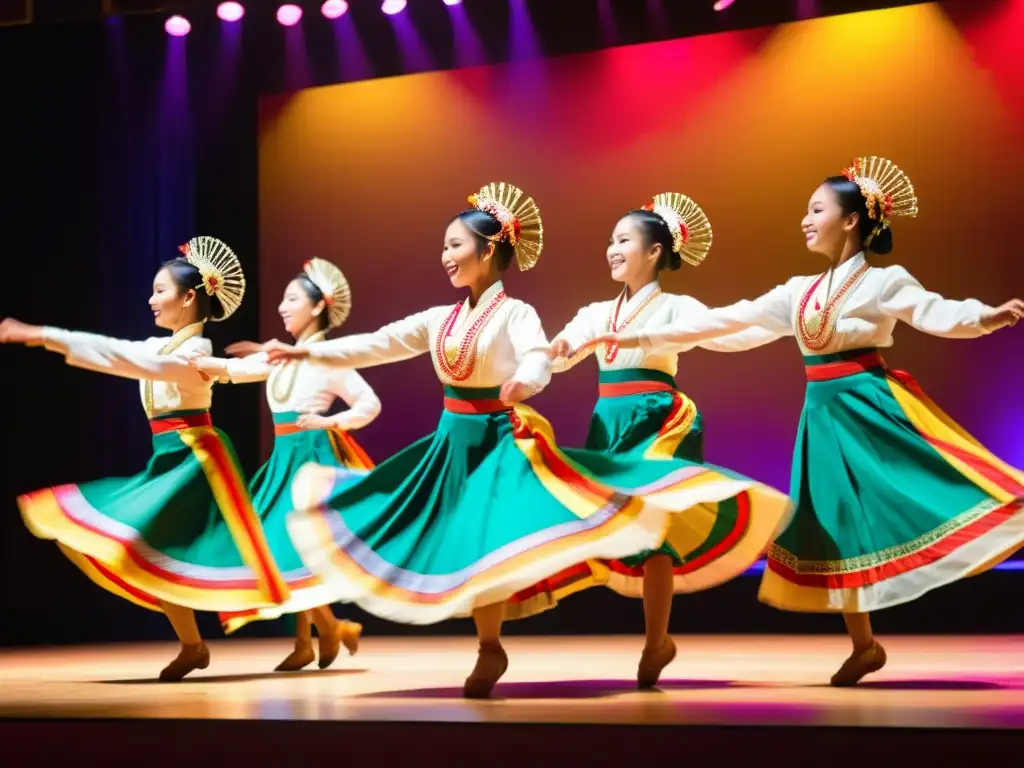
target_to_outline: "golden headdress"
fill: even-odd
[[[843,175],[852,182],[856,183],[865,199],[869,218],[878,222],[864,242],[865,247],[869,246],[872,239],[889,226],[889,219],[893,216],[902,216],[915,217],[918,212],[918,199],[913,185],[907,175],[890,160],[874,156],[855,158],[850,167],[843,169]]]
[[[303,270],[305,275],[322,294],[328,310],[329,327],[339,327],[344,323],[351,311],[351,291],[347,280],[340,269],[333,264],[323,259],[314,258],[305,262]]]
[[[673,237],[673,251],[679,254],[682,260],[696,267],[703,262],[712,245],[712,230],[709,220],[699,205],[686,195],[679,193],[662,193],[655,196],[652,202],[643,206],[643,210],[653,212],[665,220]]]
[[[492,182],[467,198],[472,206],[495,217],[501,225],[502,229],[498,234],[489,238],[493,241],[507,241],[513,246],[517,264],[522,272],[534,267],[538,261],[543,248],[543,226],[538,207],[532,197],[525,196],[523,190],[504,182]]]
[[[199,236],[180,246],[179,250],[187,261],[197,268],[202,278],[201,285],[194,287],[197,291],[201,286],[208,295],[217,297],[222,309],[221,315],[210,316],[213,321],[223,321],[234,313],[241,304],[245,290],[245,279],[240,263],[234,252],[222,241],[216,238],[205,236]]]

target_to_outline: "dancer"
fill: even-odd
[[[755,487],[698,511],[706,518],[704,539],[693,540],[689,528],[696,509],[687,515],[687,525],[671,528],[663,546],[619,560],[587,563],[595,579],[623,595],[643,598],[646,641],[637,672],[640,687],[652,687],[677,650],[668,632],[673,593],[692,592],[718,585],[745,572],[761,555],[787,520],[752,511],[761,498]],[[691,198],[679,193],[658,194],[650,204],[626,214],[616,224],[606,253],[612,279],[626,285],[616,300],[589,304],[554,338],[555,372],[566,371],[583,361],[594,350],[585,343],[606,332],[670,324],[675,319],[708,309],[693,297],[663,292],[657,276],[663,269],[679,270],[683,262],[697,267],[705,260],[712,243],[712,228],[704,212]],[[695,404],[675,386],[679,350],[668,354],[646,354],[640,350],[621,350],[612,346],[596,357],[599,369],[599,398],[595,406],[585,448],[610,454],[661,459],[677,457],[696,463],[704,463],[702,417]],[[715,351],[737,351],[767,342],[771,334],[756,327],[735,335],[699,344]],[[571,587],[576,568],[566,573]],[[548,580],[557,594],[558,578]]]
[[[925,332],[950,338],[975,338],[1016,323],[1024,314],[1024,302],[1016,298],[995,309],[973,299],[954,301],[925,290],[902,266],[872,267],[865,254],[886,255],[892,250],[891,217],[917,215],[918,197],[908,177],[890,161],[880,157],[861,157],[839,176],[829,177],[812,194],[802,225],[808,250],[828,257],[831,267],[821,275],[794,278],[757,299],[674,320],[673,325],[606,335],[588,342],[661,352],[758,325],[775,337],[795,335],[803,356],[808,382],[793,461],[791,496],[798,506],[792,523],[771,548],[759,599],[784,610],[842,613],[853,644],[853,652],[832,678],[833,686],[850,686],[886,664],[886,653],[872,632],[869,613],[914,600],[930,590],[991,568],[1024,544],[1024,473],[996,458],[930,400],[908,374],[887,368],[878,349],[891,346],[897,320]]]
[[[362,376],[352,369],[329,368],[301,362],[271,367],[264,352],[256,352],[245,357],[230,359],[203,357],[192,359],[193,366],[219,380],[237,383],[266,381],[266,396],[273,416],[275,437],[272,455],[252,479],[249,488],[253,504],[261,520],[273,556],[292,594],[287,604],[221,616],[226,632],[230,633],[253,619],[276,617],[284,613],[297,613],[296,647],[276,669],[281,672],[302,669],[315,659],[311,639],[311,621],[317,626],[320,669],[327,668],[335,659],[343,643],[352,655],[357,652],[361,625],[334,618],[325,590],[302,563],[287,534],[285,519],[291,508],[291,482],[301,466],[308,462],[368,471],[374,464],[348,432],[370,424],[381,413],[380,401]],[[351,311],[351,289],[341,270],[327,260],[313,259],[305,263],[302,273],[287,284],[279,310],[287,332],[301,345],[322,342],[330,329],[342,326]],[[348,409],[332,416],[324,415],[338,397],[348,405]],[[229,346],[228,352],[248,350],[248,342]]]
[[[211,383],[190,366],[186,356],[212,352],[211,342],[201,336],[206,320],[225,321],[240,306],[246,285],[237,256],[220,240],[199,236],[180,248],[185,256],[168,262],[155,275],[150,303],[156,325],[173,334],[136,342],[5,319],[0,325],[0,342],[39,345],[64,356],[68,364],[94,371],[139,380],[143,405],[153,431],[153,454],[144,471],[130,478],[109,478],[78,485],[62,485],[23,495],[17,500],[26,525],[37,537],[55,540],[62,551],[98,585],[140,606],[166,613],[182,645],[180,653],[160,674],[161,681],[174,681],[209,665],[209,653],[197,627],[193,610],[236,611],[268,607],[286,602],[289,591],[275,565],[251,503],[230,440],[210,423]],[[212,547],[211,543],[225,541],[228,546]]]
[[[300,471],[292,488],[297,511],[289,517],[289,530],[302,558],[341,601],[350,601],[383,618],[422,625],[472,614],[480,643],[477,664],[463,686],[465,697],[486,697],[507,668],[508,659],[499,639],[503,620],[528,616],[554,606],[543,579],[592,558],[617,558],[662,545],[670,513],[730,498],[752,486],[749,481],[689,463],[627,460],[587,451],[564,451],[557,446],[549,422],[520,402],[544,388],[551,376],[550,346],[534,308],[507,296],[500,276],[514,259],[522,271],[535,266],[542,250],[542,224],[535,202],[511,185],[495,182],[469,198],[473,206],[454,217],[445,234],[441,261],[454,287],[469,289],[469,297],[455,306],[429,309],[370,333],[296,348],[271,341],[266,347],[271,362],[309,358],[323,364],[364,367],[432,353],[435,370],[444,387],[444,410],[436,432],[398,453],[361,478],[343,469],[309,466]],[[790,507],[786,496],[776,493],[778,514]]]

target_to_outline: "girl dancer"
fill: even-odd
[[[153,431],[153,454],[145,470],[131,478],[110,478],[77,485],[61,485],[21,496],[18,501],[26,525],[37,537],[56,540],[61,550],[97,584],[137,605],[166,613],[183,646],[179,655],[159,674],[162,681],[181,680],[190,670],[207,668],[210,656],[196,625],[193,609],[233,611],[273,606],[288,600],[288,589],[272,560],[228,437],[212,426],[209,413],[212,385],[189,366],[187,355],[211,353],[211,343],[201,335],[206,320],[225,320],[239,307],[245,290],[244,276],[235,254],[220,240],[199,236],[180,248],[185,256],[166,263],[155,275],[150,303],[156,325],[173,333],[136,342],[49,327],[31,326],[9,318],[0,323],[0,342],[39,345],[64,355],[69,365],[139,380],[143,405]],[[220,532],[225,522],[229,530],[228,547],[210,546],[226,539]]]
[[[204,357],[193,359],[193,365],[207,374],[233,383],[267,381],[266,392],[276,431],[272,455],[249,483],[253,505],[261,519],[272,554],[292,594],[286,605],[220,616],[227,632],[232,632],[252,619],[275,617],[286,612],[297,612],[297,633],[294,651],[275,669],[279,671],[299,670],[314,661],[310,621],[318,627],[320,668],[326,668],[335,660],[342,644],[353,654],[357,651],[361,625],[337,620],[330,609],[328,597],[316,578],[305,568],[291,543],[284,524],[291,507],[290,485],[298,469],[307,462],[368,471],[374,464],[347,431],[366,426],[380,414],[380,400],[356,370],[318,366],[300,362],[271,367],[262,351],[242,358],[227,359]],[[305,263],[303,271],[287,285],[279,310],[287,331],[302,345],[323,341],[329,329],[341,327],[351,311],[351,290],[342,272],[334,265],[320,258]],[[337,397],[346,402],[349,409],[332,416],[324,415]],[[228,352],[246,348],[246,342],[230,347]]]
[[[675,657],[675,646],[668,633],[673,593],[703,590],[741,574],[760,557],[787,519],[758,509],[765,496],[756,485],[716,504],[688,512],[684,524],[670,529],[663,546],[620,560],[588,563],[594,578],[623,595],[643,598],[647,641],[639,664],[638,681],[641,687],[654,687],[664,667]],[[615,226],[606,252],[612,279],[626,285],[617,299],[584,306],[553,342],[556,372],[567,370],[585,359],[594,348],[583,345],[603,333],[663,325],[707,308],[693,297],[664,293],[657,279],[663,269],[678,270],[684,261],[695,267],[703,262],[712,244],[712,228],[702,209],[686,195],[671,193],[657,195],[650,204],[626,214]],[[695,404],[674,386],[679,354],[647,354],[638,349],[622,350],[610,345],[597,358],[599,369],[599,392],[585,448],[617,455],[662,459],[679,458],[698,464],[704,462],[702,418]],[[708,349],[731,352],[770,341],[768,332],[755,328],[736,335],[699,344]],[[694,540],[690,529],[694,515],[703,515],[705,537]],[[549,581],[558,594],[558,578]],[[769,493],[769,510],[777,509]],[[582,351],[569,358],[573,349]]]
[[[300,555],[339,600],[354,602],[380,617],[407,623],[429,623],[472,614],[480,641],[477,664],[463,686],[466,697],[486,697],[507,668],[507,658],[499,639],[503,618],[521,618],[553,606],[552,595],[542,586],[521,592],[554,574],[592,558],[617,558],[662,545],[670,512],[731,498],[751,484],[703,467],[611,458],[599,453],[558,449],[550,425],[532,409],[516,404],[540,390],[551,378],[550,348],[534,308],[506,295],[500,276],[514,259],[522,271],[535,265],[542,249],[542,224],[536,204],[515,187],[502,183],[485,186],[447,226],[441,260],[454,287],[469,289],[469,298],[453,306],[428,309],[373,333],[293,348],[273,341],[266,345],[270,361],[311,358],[321,363],[362,368],[430,353],[444,388],[444,410],[436,432],[395,455],[361,479],[342,469],[311,466],[300,471],[292,488],[297,511],[289,518],[289,529]],[[789,500],[777,493],[776,506],[787,509]]]
[[[883,255],[892,251],[891,216],[915,216],[919,205],[913,185],[901,170],[884,158],[864,157],[814,190],[802,226],[808,249],[829,258],[830,268],[821,275],[794,278],[757,299],[678,319],[671,325],[603,336],[589,343],[664,352],[706,338],[757,326],[777,337],[795,334],[803,356],[808,383],[793,462],[791,495],[797,505],[793,522],[772,547],[760,592],[760,600],[785,610],[843,613],[854,651],[831,679],[834,686],[852,685],[885,665],[886,653],[872,634],[869,612],[910,601],[935,588],[991,568],[1024,544],[1024,474],[991,454],[931,401],[908,374],[888,369],[878,350],[892,345],[895,323],[901,320],[922,331],[947,338],[974,338],[1015,323],[1024,313],[1024,302],[1016,298],[995,309],[973,299],[955,302],[928,291],[901,266],[873,267],[864,252]]]

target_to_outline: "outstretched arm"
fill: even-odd
[[[947,338],[976,338],[1008,325],[1014,325],[1024,314],[1024,303],[1017,299],[995,309],[975,299],[958,300],[946,299],[937,293],[926,290],[904,267],[889,267],[879,300],[880,306],[885,313],[926,333]]]
[[[22,343],[31,346],[42,345],[48,350],[62,354],[69,365],[101,373],[137,380],[153,380],[177,382],[193,382],[201,376],[190,364],[185,354],[160,355],[151,345],[144,342],[116,339],[96,334],[73,331],[47,326],[30,326],[8,318],[0,324],[0,343]]]
[[[428,323],[433,316],[444,308],[434,308],[410,316],[385,326],[373,333],[359,334],[303,346],[286,345],[276,341],[265,344],[264,349],[271,364],[292,360],[307,359],[326,366],[352,368],[364,368],[396,362],[418,356],[429,351]]]
[[[238,383],[249,383],[265,381],[269,376],[273,367],[268,363],[266,353],[259,352],[240,358],[223,358],[207,356],[196,357],[191,359],[192,366],[221,382]]]
[[[701,341],[696,345],[709,351],[718,352],[738,352],[748,350],[774,342],[780,338],[780,334],[772,330],[758,326],[754,326],[728,335]],[[709,311],[708,307],[698,300],[689,296],[678,296],[681,301],[677,309],[677,313],[682,313],[684,317],[693,312],[699,312]]]

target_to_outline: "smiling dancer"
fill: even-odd
[[[343,643],[352,655],[357,651],[361,625],[348,621],[338,621],[330,609],[328,596],[318,580],[302,563],[290,541],[284,521],[291,510],[291,483],[300,467],[308,462],[368,471],[374,464],[348,432],[370,424],[381,413],[380,401],[362,376],[352,369],[322,367],[299,361],[282,366],[270,366],[265,353],[257,352],[246,357],[230,359],[204,357],[193,359],[193,366],[221,380],[238,383],[266,381],[266,397],[274,418],[275,438],[272,454],[249,483],[253,504],[263,524],[271,552],[292,594],[288,603],[267,609],[220,616],[227,632],[232,632],[252,619],[276,617],[284,613],[298,613],[295,649],[276,669],[281,672],[302,669],[314,660],[310,622],[316,624],[319,641],[319,667],[326,668],[335,660]],[[351,312],[351,289],[341,270],[323,259],[311,259],[285,289],[279,311],[287,331],[301,346],[323,341],[329,329],[341,327]],[[348,409],[333,415],[325,415],[337,398],[347,403]],[[245,349],[244,343],[227,348],[230,353]]]
[[[515,187],[502,183],[486,186],[470,199],[472,206],[451,219],[445,232],[441,261],[453,286],[470,294],[456,305],[431,308],[371,333],[294,348],[273,341],[266,346],[270,361],[309,358],[319,363],[363,368],[430,353],[444,390],[444,410],[436,432],[400,452],[360,479],[340,469],[309,466],[300,472],[294,484],[295,511],[288,522],[293,541],[308,566],[319,575],[338,600],[351,601],[382,618],[419,625],[472,614],[480,642],[477,664],[464,686],[465,697],[487,697],[509,663],[499,639],[503,620],[528,616],[553,606],[543,580],[588,559],[624,557],[662,545],[671,512],[728,499],[750,486],[750,482],[687,463],[614,459],[598,452],[560,450],[548,422],[520,402],[544,388],[551,376],[550,346],[534,308],[507,296],[500,276],[514,260],[522,271],[536,265],[542,249],[542,226],[536,204]],[[778,493],[776,504],[788,508],[788,498]]]
[[[212,384],[189,365],[188,356],[212,353],[211,343],[201,335],[206,321],[224,321],[240,306],[246,282],[236,256],[223,242],[199,236],[180,248],[185,256],[168,262],[155,274],[150,302],[156,326],[173,334],[138,342],[5,320],[0,325],[0,343],[36,344],[63,355],[69,365],[140,381],[142,403],[153,431],[153,453],[145,470],[133,477],[103,479],[77,485],[61,485],[21,496],[18,501],[26,525],[37,537],[55,540],[62,551],[96,583],[115,594],[148,609],[165,612],[182,644],[181,653],[159,674],[162,681],[173,681],[209,665],[209,654],[196,625],[193,610],[244,611],[285,603],[290,594],[270,554],[228,437],[212,426],[210,415]]]
[[[715,586],[742,574],[759,558],[790,517],[774,502],[776,491],[753,484],[716,505],[707,505],[680,518],[662,546],[621,560],[587,563],[595,580],[626,596],[643,598],[647,641],[638,668],[639,687],[653,687],[677,650],[668,633],[673,593],[692,592]],[[708,308],[690,296],[664,293],[657,277],[662,270],[679,270],[684,261],[694,267],[704,262],[712,243],[712,228],[702,209],[691,198],[679,193],[658,194],[649,205],[629,212],[615,224],[606,253],[612,279],[625,285],[617,299],[585,306],[554,339],[555,371],[564,371],[580,363],[594,350],[584,344],[604,333],[664,325]],[[688,397],[675,387],[679,351],[648,354],[639,349],[621,350],[613,346],[596,356],[599,370],[599,398],[595,406],[585,447],[617,456],[660,459],[680,458],[696,464],[704,463],[702,414]],[[772,338],[768,332],[756,328],[699,345],[715,351],[735,351],[763,344]],[[695,516],[703,517],[703,536],[693,537]],[[569,590],[580,574],[567,573]],[[550,588],[559,594],[558,578],[550,579]],[[570,358],[573,349],[583,350]]]
[[[891,218],[918,214],[918,197],[908,177],[889,160],[862,156],[840,175],[828,178],[812,194],[802,225],[808,250],[827,258],[831,266],[820,275],[793,278],[759,298],[677,319],[670,325],[602,336],[590,343],[663,352],[722,334],[757,326],[777,337],[795,335],[804,360],[808,383],[793,462],[791,495],[798,506],[792,523],[771,548],[759,599],[785,610],[843,613],[854,651],[832,678],[833,686],[850,686],[886,664],[886,652],[873,636],[869,613],[914,600],[932,589],[989,569],[1024,545],[1024,473],[995,457],[929,399],[909,374],[888,369],[878,350],[893,345],[893,331],[899,320],[929,334],[951,338],[975,338],[1016,323],[1024,314],[1024,302],[1016,298],[995,309],[971,298],[957,302],[928,291],[901,266],[874,267],[866,254],[885,255],[892,250]]]

